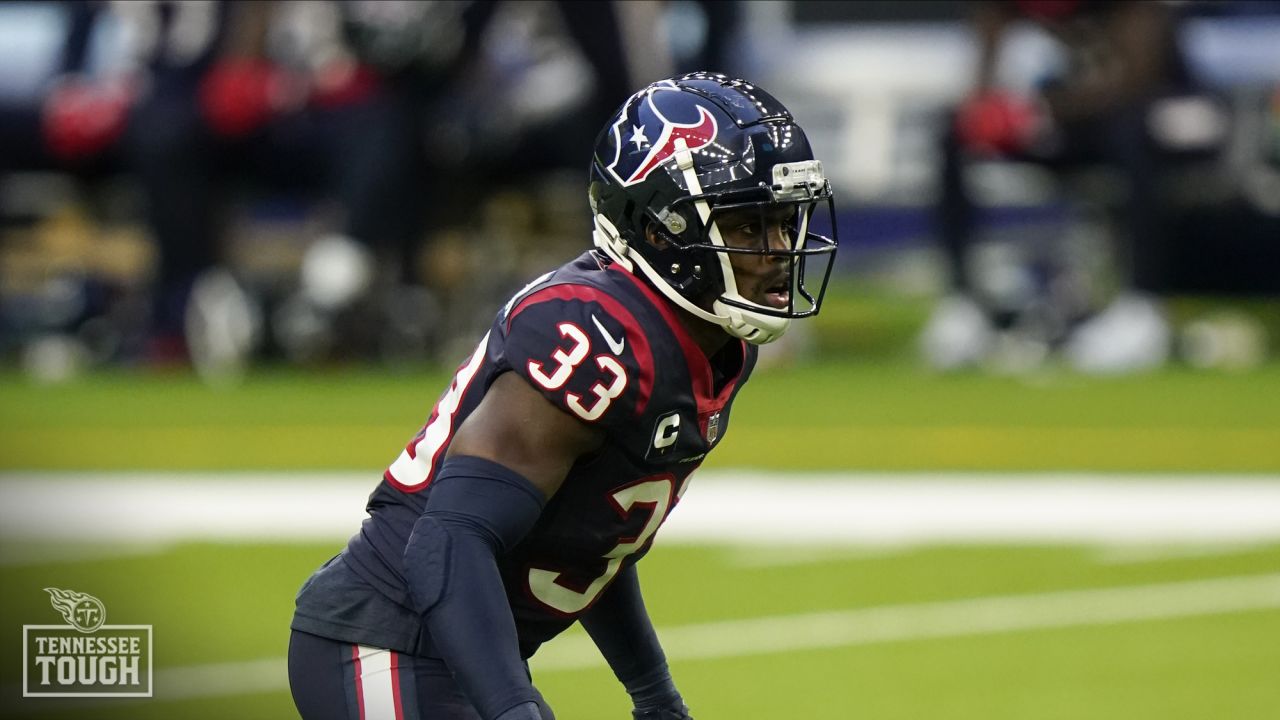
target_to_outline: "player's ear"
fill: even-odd
[[[656,223],[650,222],[645,226],[645,239],[649,244],[659,250],[667,249],[669,241],[658,232]]]

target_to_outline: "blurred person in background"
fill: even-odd
[[[0,51],[4,70],[0,75],[0,229],[4,234],[0,246],[0,355],[18,354],[25,369],[38,379],[56,381],[73,375],[95,352],[109,356],[120,343],[101,316],[125,304],[122,291],[111,280],[98,277],[85,241],[93,234],[73,197],[102,194],[97,208],[118,217],[129,212],[112,204],[109,184],[122,165],[122,138],[134,92],[124,78],[93,75],[98,49],[93,41],[98,6],[87,2],[61,3],[7,3],[0,5]],[[116,256],[124,256],[121,266],[131,264],[115,243]]]
[[[1223,122],[1194,79],[1178,43],[1176,9],[1163,2],[1095,2],[1091,0],[1012,0],[974,3],[973,16],[980,49],[975,85],[950,122],[944,140],[941,197],[936,218],[948,265],[951,293],[937,305],[920,340],[927,361],[944,370],[982,362],[995,345],[997,329],[1025,320],[984,291],[971,262],[978,217],[965,169],[975,159],[1005,158],[1047,167],[1061,182],[1079,169],[1104,167],[1119,177],[1121,187],[1113,242],[1120,287],[1105,309],[1079,323],[1083,308],[1038,297],[1041,327],[1036,331],[1045,347],[1061,345],[1068,362],[1087,372],[1126,372],[1159,366],[1166,360],[1173,339],[1161,297],[1169,288],[1168,226],[1161,219],[1169,208],[1159,190],[1165,174],[1187,160],[1203,159],[1221,143]],[[1060,75],[1039,83],[1038,94],[1023,97],[1000,88],[995,73],[1003,40],[1018,21],[1035,23],[1063,47],[1066,63]],[[1107,202],[1077,191],[1074,201]]]
[[[590,223],[579,207],[578,159],[590,151],[593,134],[625,97],[625,88],[671,74],[662,47],[645,47],[646,56],[637,62],[632,40],[654,35],[656,16],[648,3],[558,1],[554,2],[396,3],[377,2],[343,3],[351,41],[369,61],[397,79],[413,101],[429,184],[418,205],[429,219],[425,251],[419,254],[416,270],[429,282],[440,304],[437,358],[446,359],[472,344],[475,331],[489,324],[484,301],[505,297],[529,276],[549,269],[577,249],[555,245]],[[420,14],[433,5],[456,16],[452,22],[404,21],[403,14]]]
[[[238,370],[255,343],[263,322],[256,303],[227,268],[227,200],[247,182],[334,198],[341,212],[333,234],[311,240],[302,259],[293,306],[295,313],[310,311],[316,337],[326,336],[331,318],[365,299],[374,287],[399,288],[401,259],[422,233],[416,200],[421,194],[420,156],[410,103],[393,83],[358,56],[344,43],[338,6],[331,3],[158,3],[116,3],[110,7],[138,34],[132,48],[134,64],[145,71],[146,89],[134,107],[130,124],[129,161],[147,197],[147,220],[161,252],[153,313],[153,351],[188,351],[199,370],[215,373]]]
[[[378,1],[293,3],[161,2],[76,3],[65,70],[46,103],[45,136],[64,167],[90,166],[110,156],[137,178],[146,200],[146,220],[159,250],[146,347],[134,351],[151,362],[190,357],[205,375],[236,374],[269,324],[274,345],[292,361],[322,360],[337,349],[362,354],[394,346],[396,353],[426,352],[437,306],[422,282],[418,258],[427,218],[435,228],[471,222],[485,193],[500,184],[516,185],[536,174],[564,168],[564,158],[583,155],[594,130],[623,98],[618,89],[632,85],[621,25],[653,34],[654,16],[619,3],[561,2],[534,5],[490,2],[435,3]],[[269,315],[233,270],[226,245],[229,200],[249,190],[257,196],[280,189],[334,199],[340,211],[334,233],[308,241],[294,289],[282,295]],[[112,25],[121,41],[113,63],[91,75],[82,70],[91,27]],[[578,53],[566,54],[545,27],[558,24]],[[652,51],[645,70],[669,73],[663,51]]]
[[[110,157],[125,129],[128,109],[135,92],[127,78],[113,74],[100,78],[91,75],[91,42],[100,6],[84,0],[73,0],[59,5],[53,15],[62,30],[47,77],[6,80],[20,84],[25,81],[43,86],[32,94],[6,98],[0,105],[0,143],[5,151],[0,156],[0,172],[58,169],[91,176],[115,159]],[[42,8],[35,4],[24,4],[36,17]],[[22,10],[15,3],[10,10]]]
[[[261,326],[258,305],[226,267],[227,201],[249,181],[335,196],[343,210],[339,237],[313,244],[341,257],[343,266],[318,278],[303,264],[302,290],[330,310],[351,302],[372,282],[374,251],[395,252],[420,235],[414,199],[418,196],[418,155],[409,107],[390,86],[343,47],[336,5],[329,3],[156,2],[68,2],[67,40],[62,62],[39,111],[39,144],[51,168],[80,174],[96,168],[124,175],[141,189],[146,224],[158,253],[142,338],[119,349],[121,359],[163,364],[190,358],[206,376],[238,373]]]
[[[756,364],[757,346],[779,339],[795,319],[818,313],[837,243],[808,231],[815,212],[834,225],[832,191],[802,129],[776,99],[747,81],[699,72],[652,84],[628,99],[598,135],[588,181],[595,248],[530,282],[503,306],[422,427],[388,469],[367,503],[370,516],[346,547],[309,578],[298,593],[289,649],[289,680],[296,707],[306,720],[366,717],[435,720],[547,720],[555,715],[533,685],[526,661],[544,644],[580,620],[630,696],[636,720],[686,720],[691,716],[672,677],[642,597],[636,566],[660,526],[685,492],[690,475],[728,430],[732,403]]]

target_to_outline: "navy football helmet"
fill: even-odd
[[[598,137],[591,169],[590,199],[595,218],[594,243],[627,268],[644,276],[664,295],[695,316],[723,327],[730,335],[758,344],[774,341],[785,332],[791,320],[818,313],[837,249],[832,189],[802,130],[782,103],[748,81],[702,71],[654,83],[629,98]],[[774,292],[780,307],[752,301],[740,294],[731,262],[733,254],[766,256],[785,266],[784,282]],[[784,218],[784,248],[770,242],[765,232],[759,247],[728,247],[715,220],[730,212],[740,218],[743,211],[759,213],[760,228]],[[831,238],[809,231],[809,220],[820,206],[827,209]],[[649,243],[647,231],[664,242]]]

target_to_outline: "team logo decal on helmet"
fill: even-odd
[[[718,130],[715,118],[704,106],[696,105],[698,116],[696,122],[686,123],[676,122],[666,117],[654,103],[652,94],[644,100],[653,114],[662,121],[663,125],[656,141],[652,142],[648,154],[637,161],[634,153],[622,153],[623,147],[632,143],[637,151],[649,142],[644,124],[631,117],[632,113],[625,113],[613,127],[616,138],[617,156],[607,168],[624,187],[634,185],[646,179],[652,171],[677,151],[676,140],[684,139],[689,151],[696,151],[712,143]],[[631,123],[631,136],[626,140],[622,140],[622,133],[627,123]],[[635,169],[625,177],[620,171],[635,163]]]

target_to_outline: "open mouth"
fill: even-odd
[[[777,309],[785,309],[789,307],[791,296],[791,284],[789,276],[783,276],[775,282],[765,287],[764,292],[764,296],[765,304]]]

